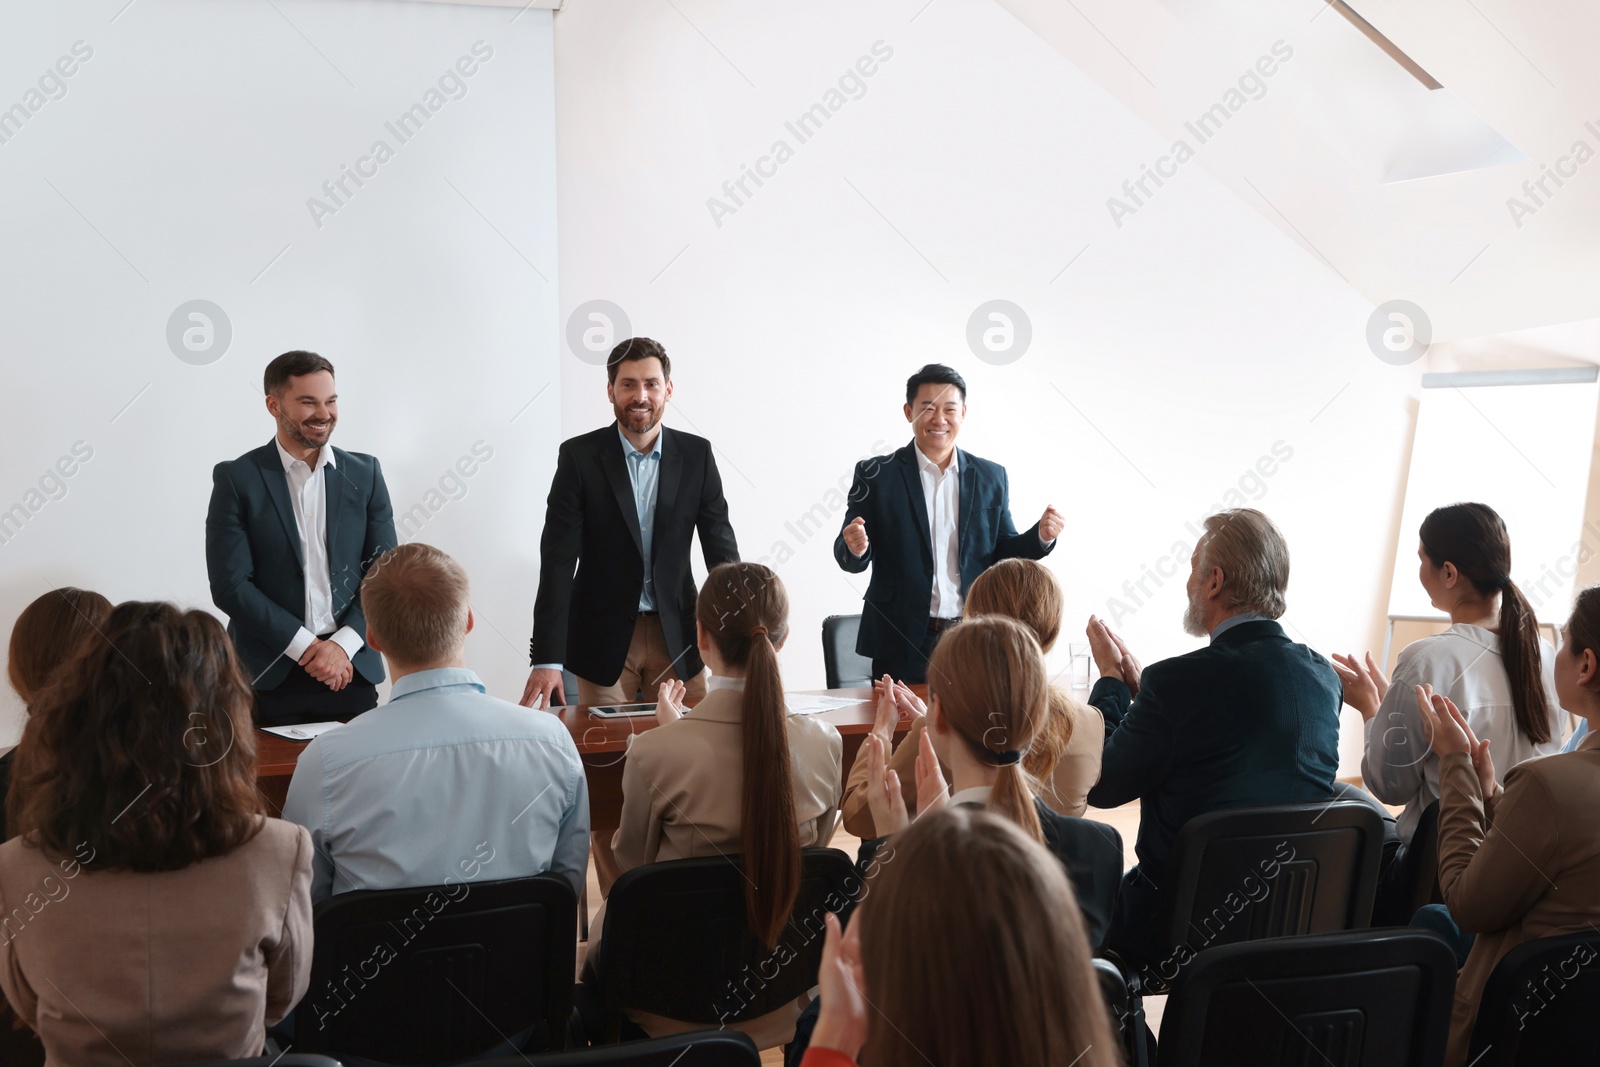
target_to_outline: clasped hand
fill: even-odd
[[[298,662],[310,676],[334,691],[342,690],[353,678],[353,669],[350,659],[342,647],[332,640],[315,639],[302,655]]]

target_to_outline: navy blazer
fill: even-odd
[[[272,441],[233,460],[216,464],[213,473],[213,489],[206,521],[206,560],[213,603],[229,616],[228,632],[257,689],[274,689],[288,675],[292,662],[282,654],[304,623],[305,595],[303,563],[288,481],[276,444]],[[390,497],[377,458],[334,448],[334,463],[325,470],[327,550],[336,627],[348,625],[366,641],[366,624],[359,597],[359,585],[372,561],[397,544]],[[365,643],[352,661],[360,676],[375,684],[385,679],[381,656]]]
[[[864,516],[869,545],[861,559],[854,558],[840,533],[833,544],[836,561],[847,572],[858,573],[872,566],[872,574],[865,598],[856,651],[870,658],[893,659],[902,651],[919,648],[926,634],[934,577],[930,524],[913,442],[890,454],[857,463],[843,526]],[[1007,473],[1002,466],[957,448],[955,461],[959,464],[958,544],[962,596],[979,574],[1000,559],[1018,557],[1039,560],[1054,548],[1040,543],[1037,524],[1019,535],[1010,516]]]
[[[1144,667],[1136,699],[1120,679],[1100,678],[1089,699],[1104,715],[1106,729],[1100,780],[1087,796],[1090,806],[1111,809],[1138,798],[1142,806],[1136,849],[1140,871],[1158,887],[1165,884],[1178,831],[1193,817],[1223,808],[1328,800],[1337,770],[1341,684],[1330,662],[1309,647],[1291,641],[1276,621],[1258,620],[1236,624],[1204,648]]]
[[[637,505],[616,422],[561,443],[540,544],[541,562],[529,663],[561,663],[579,677],[599,685],[615,685],[621,674],[634,630],[644,578],[643,552]],[[698,593],[689,556],[697,529],[707,570],[740,557],[713,451],[705,438],[664,427],[660,435],[661,458],[651,545],[654,599],[668,655],[682,678],[697,676],[704,668],[696,647],[695,613]]]

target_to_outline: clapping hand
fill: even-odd
[[[867,798],[877,836],[886,836],[904,829],[910,821],[897,772],[887,767],[889,744],[875,732],[868,735],[864,743],[869,746],[868,785]]]
[[[1432,750],[1439,755],[1464,754],[1468,756],[1479,781],[1482,796],[1486,800],[1494,796],[1497,789],[1489,741],[1477,739],[1462,713],[1448,697],[1433,692],[1431,685],[1418,685],[1415,689],[1422,725]]]
[[[1117,678],[1126,684],[1135,697],[1138,693],[1142,666],[1119,637],[1115,634],[1097,616],[1091,616],[1086,632],[1089,640],[1091,652],[1100,676]]]
[[[656,708],[656,716],[660,725],[665,725],[682,717],[684,713],[683,703],[686,692],[686,684],[675,678],[660,684],[658,692],[658,700]]]
[[[841,928],[837,915],[830,913],[825,916],[826,932],[818,978],[820,1007],[818,1019],[809,1042],[815,1048],[836,1050],[852,1061],[857,1058],[866,1038],[868,1004],[865,996],[859,937],[859,920],[852,920],[847,930]]]
[[[1363,662],[1357,661],[1353,654],[1334,654],[1332,658],[1333,664],[1342,684],[1344,702],[1359,711],[1365,721],[1375,718],[1380,705],[1388,690],[1389,683],[1372,658],[1371,653],[1367,651]]]
[[[931,733],[925,729],[920,736],[918,756],[916,762],[916,777],[918,808],[917,813],[919,817],[943,805],[949,799],[948,786],[932,745]]]

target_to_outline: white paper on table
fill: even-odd
[[[279,726],[261,727],[263,731],[292,741],[308,742],[325,731],[345,724],[336,721]]]
[[[850,698],[821,695],[800,695],[785,698],[789,713],[808,715],[859,705],[870,701],[860,698]]]

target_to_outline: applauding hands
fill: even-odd
[[[1415,686],[1419,713],[1426,736],[1433,751],[1441,757],[1454,754],[1468,754],[1478,779],[1483,799],[1487,800],[1495,795],[1497,788],[1489,741],[1477,739],[1460,710],[1448,697],[1433,692],[1431,685]]]
[[[1091,616],[1086,632],[1098,673],[1103,677],[1118,678],[1128,686],[1133,695],[1137,696],[1142,666],[1119,637],[1095,616]]]
[[[1370,652],[1366,652],[1363,662],[1358,662],[1353,654],[1334,654],[1331,659],[1342,684],[1344,702],[1359,711],[1365,721],[1370,721],[1375,717],[1381,703],[1389,688],[1389,682],[1377,666]]]

